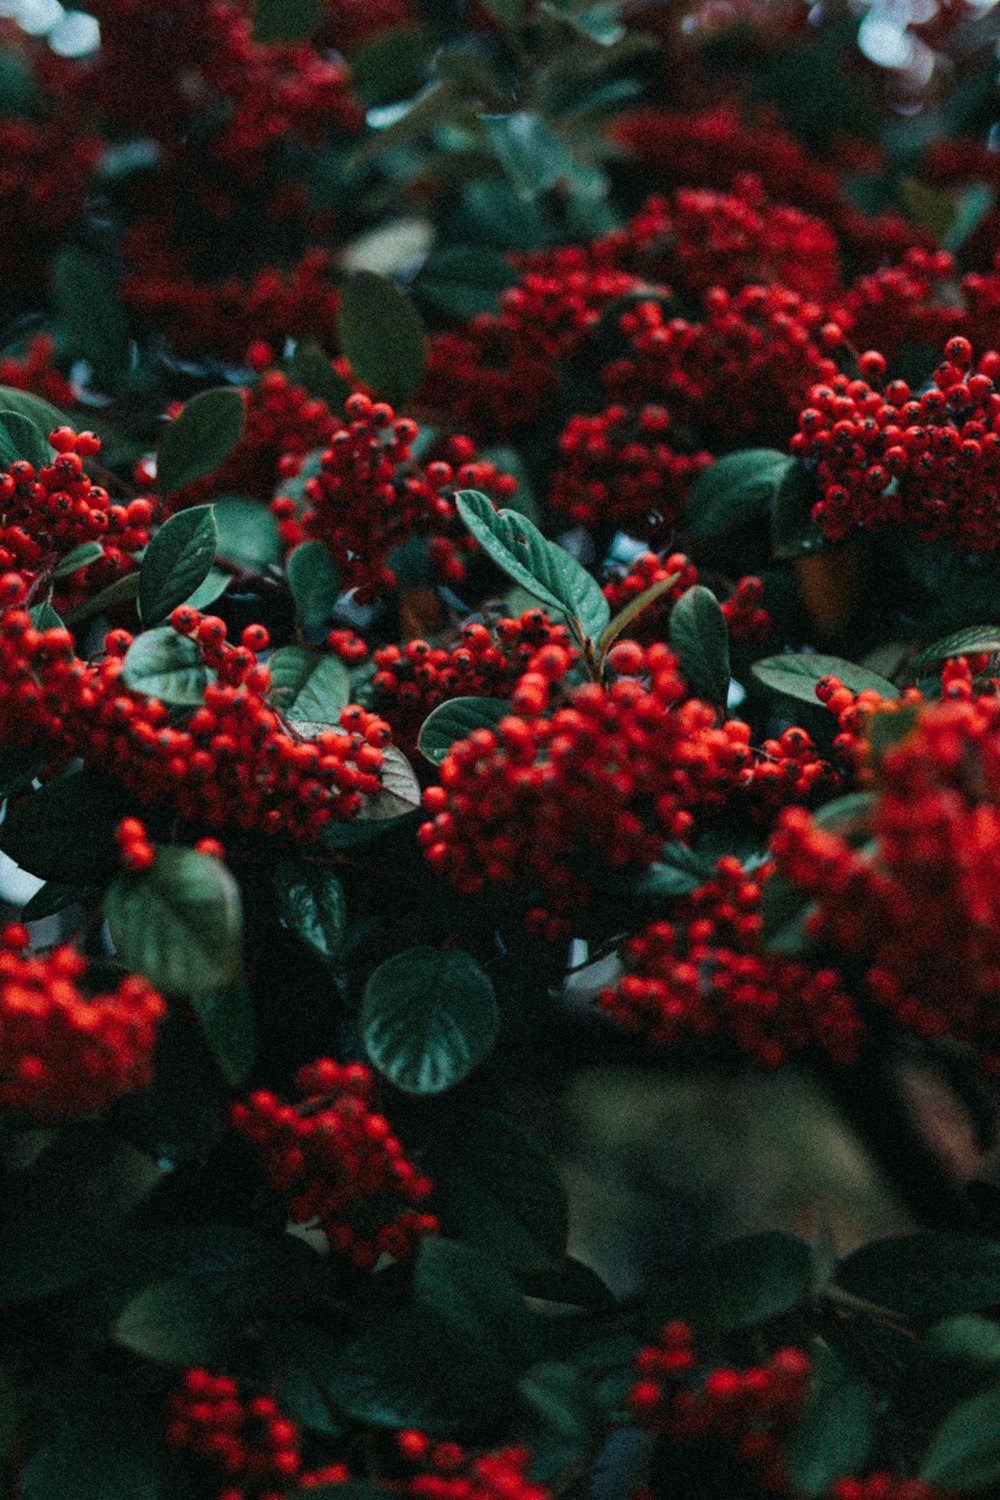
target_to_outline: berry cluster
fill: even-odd
[[[818,1049],[839,1064],[855,1062],[864,1028],[839,974],[830,967],[814,972],[801,963],[760,951],[760,881],[744,874],[738,860],[728,857],[719,860],[714,878],[678,902],[673,920],[653,923],[626,943],[623,954],[627,972],[615,986],[601,990],[598,1005],[619,1025],[632,1032],[642,1032],[654,1045],[673,1045],[684,1039],[722,1039],[769,1068],[778,1067],[799,1049]]]
[[[675,453],[667,441],[672,418],[664,407],[648,405],[632,410],[618,403],[593,416],[577,415],[571,417],[558,442],[562,465],[553,476],[549,500],[551,506],[579,524],[621,527],[634,536],[649,536],[673,528],[682,510],[693,481],[713,460],[706,451],[687,456]]]
[[[290,1212],[296,1223],[319,1223],[332,1249],[347,1254],[356,1267],[369,1270],[383,1254],[400,1260],[411,1254],[421,1235],[437,1233],[437,1218],[410,1206],[398,1208],[400,1198],[407,1205],[418,1204],[432,1192],[432,1182],[406,1159],[386,1117],[373,1109],[375,1086],[371,1070],[360,1064],[347,1064],[321,1059],[300,1069],[295,1083],[303,1100],[297,1105],[284,1104],[273,1094],[259,1090],[233,1109],[233,1126],[256,1146],[272,1189],[291,1194]]]
[[[648,551],[638,554],[627,571],[620,571],[604,585],[603,591],[613,613],[620,611],[647,589],[675,575],[677,581],[630,623],[629,629],[634,638],[644,642],[663,637],[670,612],[681,595],[698,582],[698,571],[684,554],[676,553],[661,559],[657,554]],[[764,584],[755,575],[748,575],[738,581],[732,595],[721,603],[731,642],[758,643],[767,639],[772,627],[771,616],[761,605]]]
[[[405,1493],[423,1500],[547,1500],[548,1492],[545,1487],[530,1480],[527,1473],[532,1457],[531,1450],[523,1446],[509,1447],[473,1456],[453,1441],[435,1443],[419,1430],[407,1429],[397,1435],[397,1450],[406,1461],[422,1466],[423,1471],[410,1478]]]
[[[0,385],[27,391],[39,396],[60,407],[72,405],[75,400],[73,388],[52,362],[55,342],[51,335],[40,333],[34,335],[28,342],[23,356],[19,357],[8,352],[0,355]]]
[[[77,983],[86,970],[86,960],[69,946],[59,946],[44,956],[28,955],[29,933],[20,924],[10,924],[0,934],[0,1110],[25,1112],[43,1125],[100,1112],[121,1096],[147,1086],[152,1080],[152,1057],[158,1024],[165,1013],[165,1003],[143,976],[125,975],[114,991],[86,997]]]
[[[395,587],[395,576],[385,562],[388,552],[414,535],[432,535],[439,541],[456,529],[455,491],[467,486],[486,490],[498,499],[510,498],[516,491],[516,480],[498,473],[493,464],[476,461],[473,445],[467,438],[455,436],[447,444],[448,458],[421,463],[412,457],[412,447],[420,432],[416,422],[407,417],[397,417],[392,408],[357,391],[346,401],[347,424],[338,426],[324,452],[318,474],[303,483],[304,513],[297,517],[295,501],[283,496],[271,503],[285,547],[290,549],[306,538],[318,538],[329,548],[340,570],[344,588],[357,588],[360,601]],[[449,551],[442,560],[446,565],[454,559]]]
[[[1000,981],[997,953],[1000,921],[1000,702],[995,695],[971,699],[969,681],[954,677],[946,701],[917,709],[914,729],[880,758],[877,797],[869,828],[874,842],[858,850],[838,834],[816,826],[804,808],[787,809],[780,818],[770,845],[780,872],[817,901],[809,922],[809,933],[827,950],[863,964],[868,992],[904,1029],[926,1037],[949,1035],[976,1047],[987,1070],[1000,1071],[1000,1034],[995,1013]],[[898,712],[913,714],[915,709],[904,705]]]
[[[421,725],[432,709],[447,698],[466,696],[502,698],[509,695],[540,649],[552,645],[570,653],[571,662],[578,658],[567,625],[550,625],[548,616],[538,608],[526,610],[518,619],[500,618],[491,627],[472,621],[462,627],[460,643],[453,648],[431,647],[425,640],[414,639],[401,648],[391,644],[373,652],[377,670],[372,680],[375,704],[392,727],[394,742],[406,748],[415,744]]]
[[[119,850],[122,865],[129,873],[140,874],[149,868],[154,862],[155,852],[143,823],[134,817],[130,817],[121,820],[116,827],[114,837]]]
[[[103,143],[97,138],[81,131],[78,120],[67,116],[44,123],[18,117],[0,120],[0,158],[4,164],[0,182],[0,273],[7,296],[22,295],[29,286],[42,291],[39,283],[51,253],[81,219]]]
[[[976,553],[995,549],[1000,541],[1000,400],[995,380],[1000,373],[1000,353],[987,351],[973,370],[972,348],[964,337],[955,337],[945,346],[945,357],[927,391],[915,398],[905,380],[892,380],[882,392],[869,382],[881,382],[886,370],[886,359],[874,350],[860,356],[861,380],[839,376],[828,384],[813,385],[790,448],[797,456],[816,461],[820,496],[812,511],[813,519],[829,540],[841,540],[857,527],[876,532],[891,522],[909,524],[927,541],[950,537],[959,549]]]

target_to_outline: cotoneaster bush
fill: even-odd
[[[0,32],[0,849],[35,893],[6,911],[0,939],[0,1485],[9,1500],[689,1500],[930,1500],[1000,1495],[1000,1191],[987,1179],[1000,1065],[1000,278],[994,9],[960,2],[885,9],[425,0],[84,0],[80,11],[8,6]],[[774,1229],[664,1259],[670,1275],[625,1299],[572,1253],[567,1191],[536,1122],[593,1058],[736,1079],[790,1065],[813,1075],[886,1174],[919,1229],[839,1255],[824,1217],[813,1245]],[[917,1062],[980,1133],[985,1175],[967,1182],[899,1080]]]

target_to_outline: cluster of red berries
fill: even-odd
[[[22,358],[10,353],[0,354],[0,385],[27,391],[43,398],[59,407],[71,406],[75,399],[73,388],[52,362],[55,342],[51,335],[39,332],[29,340]]]
[[[368,1067],[321,1059],[299,1070],[295,1084],[303,1099],[298,1105],[285,1104],[273,1094],[260,1090],[232,1109],[233,1126],[255,1145],[272,1189],[291,1194],[290,1213],[298,1224],[318,1223],[333,1250],[348,1254],[356,1267],[369,1270],[383,1254],[401,1260],[410,1255],[422,1235],[437,1233],[437,1218],[408,1205],[417,1205],[432,1193],[432,1182],[407,1160],[387,1118],[373,1108],[375,1081]]]
[[[244,1396],[237,1381],[197,1368],[186,1371],[181,1387],[170,1396],[170,1417],[166,1431],[167,1442],[221,1471],[221,1487],[214,1500],[286,1500],[290,1490],[344,1482],[350,1477],[346,1464],[333,1464],[312,1472],[303,1469],[300,1449],[301,1437],[297,1423],[285,1416],[272,1396]]]
[[[409,1462],[422,1464],[423,1471],[411,1478],[406,1487],[406,1494],[426,1500],[547,1500],[548,1492],[545,1487],[530,1480],[527,1473],[532,1457],[531,1450],[524,1446],[513,1446],[472,1456],[455,1442],[433,1442],[419,1430],[407,1429],[397,1435],[397,1447],[401,1456]]]
[[[180,509],[220,495],[252,496],[269,503],[281,481],[297,470],[306,454],[325,447],[338,424],[324,401],[310,396],[304,388],[294,384],[282,371],[268,369],[254,385],[241,391],[246,413],[241,439],[213,475],[167,497],[171,510]],[[177,402],[167,414],[174,419],[182,408]],[[251,348],[251,359],[260,352]]]
[[[120,1096],[148,1086],[153,1076],[152,1059],[158,1025],[166,1010],[164,1002],[142,975],[125,975],[114,991],[86,997],[78,984],[87,967],[85,959],[69,946],[59,946],[42,957],[28,954],[29,935],[21,924],[10,924],[0,933],[0,1110],[25,1112],[44,1125],[101,1112]]]
[[[876,689],[864,689],[856,693],[846,687],[835,675],[827,675],[818,679],[815,685],[816,698],[838,719],[838,733],[834,738],[832,747],[838,761],[855,772],[862,772],[867,758],[866,730],[871,714],[893,706],[897,700],[885,699]],[[904,689],[898,702],[908,704],[922,702],[922,695],[915,687]],[[949,663],[943,669],[943,677],[955,676]],[[963,676],[963,670],[959,668],[958,676]]]
[[[373,655],[377,669],[372,684],[376,704],[393,729],[394,742],[404,747],[415,744],[420,728],[430,711],[445,699],[462,696],[502,698],[510,694],[540,648],[552,645],[569,652],[572,662],[578,658],[567,625],[551,625],[546,613],[536,608],[525,611],[519,618],[499,618],[491,627],[472,621],[462,627],[460,642],[454,648],[432,647],[421,638],[410,641],[402,648],[392,645],[377,649]]]
[[[558,440],[562,463],[553,476],[549,499],[552,509],[567,514],[575,523],[621,527],[634,536],[649,536],[673,527],[682,511],[693,481],[714,460],[707,451],[688,456],[676,453],[669,444],[670,414],[663,406],[647,405],[634,410],[616,403],[596,415],[573,415]]]
[[[155,222],[127,237],[125,247],[131,269],[122,282],[121,293],[126,304],[164,335],[177,355],[193,358],[210,351],[239,364],[249,346],[258,338],[280,348],[286,338],[326,337],[335,322],[339,296],[331,283],[332,255],[322,247],[312,247],[287,269],[267,265],[248,280],[233,275],[218,283],[192,273],[169,254],[164,265],[164,227]]]
[[[144,825],[139,819],[128,817],[120,821],[116,827],[114,837],[119,850],[122,865],[130,874],[141,874],[153,864],[155,857],[155,852]]]
[[[875,350],[860,357],[861,379],[843,377],[812,387],[790,449],[796,456],[816,461],[820,496],[812,511],[813,520],[829,540],[841,540],[858,527],[875,532],[891,522],[909,524],[927,541],[949,536],[959,549],[976,553],[995,549],[1000,541],[1000,403],[995,377],[1000,376],[1000,353],[987,351],[973,370],[972,347],[964,337],[954,337],[945,346],[945,357],[928,389],[915,398],[905,380],[890,380],[883,392],[870,384],[885,377],[886,360]]]
[[[857,278],[843,295],[839,316],[858,348],[879,350],[890,360],[907,344],[940,347],[952,336],[965,331],[967,312],[942,297],[943,284],[955,278],[954,258],[945,251],[915,247],[908,250],[901,263],[878,268]]]
[[[41,274],[54,248],[82,218],[93,175],[102,150],[102,141],[81,131],[78,119],[65,116],[45,122],[13,117],[0,121],[0,157],[5,165],[0,180],[0,235],[3,247],[0,270],[4,285],[21,293],[26,283],[43,291]]]
[[[619,1025],[631,1032],[642,1032],[654,1045],[673,1045],[686,1038],[727,1040],[738,1050],[770,1068],[778,1067],[797,1051],[816,1048],[841,1065],[855,1062],[864,1028],[840,975],[830,967],[815,972],[801,963],[761,951],[760,880],[744,874],[738,860],[728,857],[719,860],[714,878],[678,902],[673,920],[653,923],[626,943],[623,954],[627,972],[615,986],[601,990],[598,1005]]]
[[[484,489],[498,499],[510,498],[518,489],[514,478],[500,474],[493,464],[476,460],[471,440],[457,435],[446,444],[448,458],[419,463],[411,454],[420,429],[410,417],[397,417],[392,407],[356,391],[345,404],[348,423],[339,425],[323,454],[319,472],[303,484],[304,512],[298,517],[295,501],[279,496],[271,505],[284,545],[290,549],[308,537],[323,541],[339,567],[344,588],[357,588],[359,601],[395,587],[395,576],[385,561],[388,553],[414,535],[433,535],[439,540],[458,528],[454,503],[455,491],[465,487]],[[449,581],[456,581],[454,570],[449,570]],[[443,561],[456,561],[450,552]]]
[[[684,554],[675,553],[661,559],[657,554],[649,551],[638,554],[627,570],[606,582],[603,590],[613,614],[623,609],[648,588],[675,575],[677,581],[630,623],[629,630],[632,637],[642,642],[663,637],[672,607],[686,591],[698,582],[698,571]],[[758,643],[766,640],[772,628],[771,616],[761,605],[764,584],[752,574],[739,579],[732,595],[721,603],[731,642]]]
[[[914,729],[880,757],[877,800],[869,821],[872,843],[858,850],[840,834],[817,826],[803,808],[785,810],[772,836],[771,847],[780,872],[816,900],[807,928],[825,950],[864,964],[867,990],[902,1028],[922,1036],[948,1035],[974,1046],[988,1071],[1000,1071],[1000,1035],[996,1015],[1000,970],[997,958],[1000,918],[1000,704],[995,695],[972,698],[969,681],[956,677],[944,702],[920,707]]]

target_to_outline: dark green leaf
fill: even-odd
[[[37,748],[12,745],[0,747],[0,797],[7,798],[27,789],[47,764],[48,757],[44,751]]]
[[[657,1330],[666,1321],[680,1318],[691,1322],[698,1337],[705,1339],[720,1337],[734,1330],[763,1322],[804,1303],[809,1295],[811,1264],[809,1246],[781,1232],[765,1232],[723,1244],[709,1251],[649,1300],[647,1315],[650,1327]]]
[[[410,298],[390,279],[372,272],[360,270],[352,273],[344,283],[338,315],[338,336],[342,350],[357,378],[395,406],[403,404],[415,393],[423,378],[426,361],[426,336],[421,318]]]
[[[183,603],[198,610],[205,610],[219,599],[228,589],[232,581],[231,576],[213,567],[208,572],[200,585]]]
[[[581,1370],[572,1365],[547,1361],[532,1366],[518,1383],[518,1394],[537,1420],[552,1433],[567,1442],[585,1449],[600,1432],[601,1418],[592,1389]]]
[[[66,554],[52,570],[52,578],[59,578],[73,574],[81,569],[89,566],[103,555],[104,551],[103,547],[98,541],[83,542]]]
[[[253,1003],[246,982],[241,978],[217,989],[192,996],[191,1003],[206,1042],[228,1084],[234,1088],[245,1084],[253,1068],[256,1054],[256,1027]]]
[[[429,1149],[427,1170],[436,1184],[433,1203],[445,1233],[485,1249],[513,1271],[559,1275],[568,1229],[567,1194],[555,1166],[540,1144],[505,1113],[463,1106],[453,1106]]]
[[[685,506],[684,529],[695,537],[706,538],[724,535],[762,517],[782,482],[796,461],[786,454],[771,449],[750,449],[723,456],[697,477]]]
[[[382,789],[379,793],[363,797],[361,808],[350,826],[354,829],[358,824],[375,823],[393,820],[417,811],[421,807],[422,795],[420,785],[412,766],[397,746],[389,745],[383,751],[383,761],[381,772]]]
[[[510,714],[511,706],[508,700],[503,699],[472,697],[461,697],[447,700],[436,707],[422,724],[418,740],[418,749],[431,764],[439,765],[448,753],[453,743],[468,736],[474,729],[483,728],[494,730],[501,719]]]
[[[213,506],[204,505],[182,511],[170,517],[153,536],[144,554],[140,569],[138,603],[140,619],[148,626],[166,618],[174,608],[188,600],[207,577],[216,554],[218,535]]]
[[[45,435],[33,419],[14,411],[4,409],[0,405],[0,468],[8,469],[15,460],[21,459],[31,463],[37,472],[51,462],[53,452]]]
[[[414,292],[437,311],[450,318],[465,321],[481,313],[496,313],[500,292],[515,284],[518,277],[504,255],[489,246],[477,245],[455,245],[433,252],[425,263],[414,285]]]
[[[88,251],[68,245],[58,252],[53,263],[53,286],[57,314],[67,330],[74,350],[91,362],[103,379],[119,376],[127,367],[129,351],[128,321],[119,296],[118,281],[109,268]]]
[[[937,661],[960,655],[1000,651],[1000,627],[987,625],[975,625],[952,633],[922,650],[910,663],[911,669],[915,673]]]
[[[306,629],[324,625],[329,621],[341,592],[340,578],[332,557],[326,546],[318,540],[310,540],[298,545],[287,559],[286,571],[299,622]]]
[[[218,532],[218,556],[252,572],[260,572],[270,564],[280,564],[283,553],[276,522],[267,506],[257,500],[238,497],[224,497],[213,502]]]
[[[121,576],[97,594],[86,600],[67,614],[67,623],[74,626],[103,613],[129,603],[137,598],[139,581],[138,571]]]
[[[507,1272],[482,1251],[443,1237],[426,1236],[421,1241],[413,1274],[413,1295],[418,1308],[433,1315],[434,1320],[458,1330],[478,1352],[479,1358],[510,1377],[531,1358],[536,1334],[521,1293]]]
[[[868,838],[871,817],[876,801],[875,792],[863,791],[846,794],[823,805],[812,814],[814,824],[827,831],[835,833],[856,846]]]
[[[522,1273],[518,1275],[519,1284],[526,1295],[533,1298],[600,1311],[609,1311],[618,1305],[614,1293],[592,1268],[571,1256],[565,1256],[556,1272]],[[507,1263],[504,1256],[497,1251],[497,1258]]]
[[[31,897],[21,910],[20,919],[24,922],[31,922],[41,920],[58,912],[75,903],[89,899],[97,894],[94,886],[65,884],[50,879]]]
[[[353,90],[368,109],[412,97],[426,80],[433,52],[433,39],[428,27],[418,24],[393,25],[350,51],[351,78]]]
[[[175,1277],[151,1285],[131,1300],[118,1317],[114,1327],[114,1338],[119,1344],[159,1364],[182,1369],[214,1363],[221,1356],[229,1331],[227,1323],[213,1297],[196,1282],[187,1278]]]
[[[275,871],[274,882],[279,911],[290,928],[325,961],[332,962],[337,958],[344,938],[346,916],[344,892],[339,880],[331,871],[307,861],[286,859],[281,861]]]
[[[230,386],[201,391],[190,399],[163,431],[157,451],[157,488],[161,494],[171,494],[215,472],[238,444],[243,434],[245,419],[245,404],[241,392]]]
[[[308,647],[295,645],[281,648],[273,653],[267,663],[271,676],[269,695],[274,704],[289,720],[320,724],[326,727],[338,724],[341,712],[350,700],[350,682],[347,668],[338,657]]]
[[[205,690],[212,676],[207,668],[197,643],[190,637],[180,635],[169,626],[162,626],[145,632],[136,637],[125,656],[121,678],[126,687],[171,705],[197,707],[203,702]]]
[[[978,1491],[994,1484],[1000,1477],[1000,1386],[959,1404],[948,1415],[934,1434],[920,1472],[920,1478],[928,1484],[954,1492]]]
[[[972,183],[959,190],[954,216],[948,229],[941,239],[942,248],[955,256],[966,241],[975,231],[997,202],[994,189],[982,183]]]
[[[695,694],[715,704],[725,704],[730,680],[728,634],[725,617],[717,600],[710,590],[701,585],[695,585],[684,593],[674,606],[669,619],[669,639],[678,656],[681,673]]]
[[[522,198],[531,199],[552,186],[572,170],[573,158],[566,144],[540,115],[524,110],[507,114],[484,114],[479,116],[508,179]]]
[[[779,559],[797,558],[822,549],[826,544],[822,533],[812,520],[811,512],[817,498],[814,475],[799,461],[793,460],[771,496],[771,537],[772,555]]]
[[[416,947],[387,959],[373,972],[364,990],[358,1028],[369,1059],[397,1087],[409,1093],[432,1094],[448,1089],[469,1075],[492,1050],[500,1024],[493,985],[479,965],[464,951]]]
[[[315,340],[299,340],[289,363],[288,375],[291,381],[305,389],[311,397],[324,401],[334,415],[342,414],[346,400],[352,392],[351,384],[334,369],[330,358]]]
[[[837,1354],[830,1348],[820,1344],[814,1351],[814,1375],[800,1416],[785,1441],[783,1460],[792,1487],[808,1496],[824,1495],[834,1478],[863,1471],[873,1437],[871,1396],[865,1383],[852,1374]]]
[[[122,961],[130,968],[146,975],[159,990],[194,997],[231,983],[239,974],[242,949],[242,916],[239,889],[231,874],[220,861],[186,848],[159,845],[152,866],[141,875],[118,875],[106,896],[106,913],[110,934]]]
[[[101,1433],[95,1431],[85,1438],[76,1428],[63,1432],[55,1439],[36,1448],[28,1460],[21,1479],[20,1500],[165,1500],[170,1491],[159,1482],[155,1450],[128,1446],[116,1440],[112,1429],[105,1428]]]
[[[666,593],[676,584],[679,574],[674,573],[651,585],[635,597],[612,618],[605,627],[596,643],[599,657],[603,657],[615,640],[637,616]]]
[[[323,0],[254,0],[253,11],[253,35],[255,42],[263,44],[292,44],[307,41],[317,29],[323,17],[324,9]]]
[[[913,732],[918,720],[918,708],[916,704],[904,703],[890,709],[876,711],[868,717],[865,727],[870,762],[877,769],[885,755]]]
[[[64,623],[59,614],[47,600],[30,608],[29,613],[31,622],[36,629],[41,631],[63,628]]]
[[[68,420],[64,413],[43,398],[15,387],[0,386],[0,410],[16,413],[32,421],[47,437],[50,432],[61,425],[66,425]]]
[[[751,673],[767,687],[788,697],[816,706],[819,702],[815,695],[815,683],[825,676],[835,676],[853,693],[872,688],[888,700],[899,697],[899,690],[888,680],[876,673],[841,658],[813,653],[787,653],[763,659],[753,664]]]
[[[1000,1242],[983,1236],[937,1231],[928,1233],[896,1236],[866,1244],[841,1263],[834,1284],[858,1297],[910,1315],[938,1318],[963,1312],[974,1312],[1000,1305]]]
[[[476,491],[461,491],[456,496],[457,508],[464,523],[486,553],[500,568],[549,608],[579,622],[585,635],[597,638],[610,619],[610,610],[600,586],[571,555],[555,543],[548,541],[526,517],[510,509],[496,511],[486,495]]]
[[[8,804],[4,821],[0,828],[0,848],[23,869],[42,879],[89,885],[114,872],[120,863],[113,837],[113,825],[131,809],[120,787],[95,771],[83,770],[58,777],[14,804]]]

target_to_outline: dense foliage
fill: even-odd
[[[687,1500],[933,1500],[1000,1493],[1000,1190],[961,1177],[900,1088],[901,1063],[918,1057],[991,1144],[1000,1067],[1000,219],[995,10],[969,0],[825,1],[334,0],[16,0],[0,19],[0,849],[28,897],[0,938],[0,1484],[12,1500],[391,1500]],[[773,1230],[670,1261],[668,1280],[624,1301],[568,1249],[567,1192],[535,1127],[579,1067],[609,1057],[636,1069],[809,1070],[881,1165],[923,1232],[871,1242],[841,1259],[825,1218],[813,1245]]]

